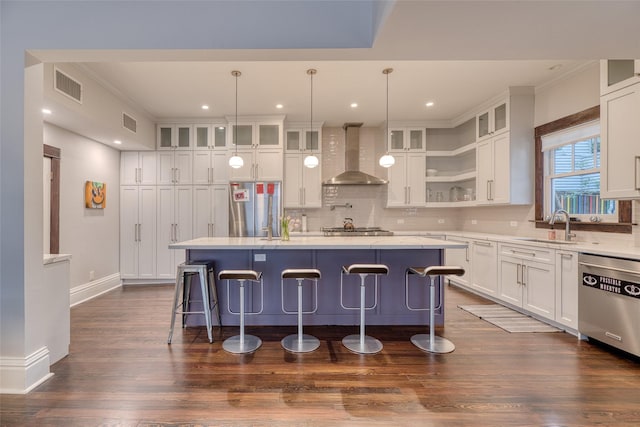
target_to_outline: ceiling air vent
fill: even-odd
[[[123,127],[134,133],[138,132],[137,131],[137,120],[123,112],[122,117],[122,123]]]
[[[72,78],[58,69],[54,67],[54,84],[55,90],[63,94],[80,103],[82,103],[82,84]]]

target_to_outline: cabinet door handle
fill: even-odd
[[[407,190],[408,199],[407,204],[409,204],[410,206],[411,202],[411,187],[409,186],[408,185]]]
[[[465,259],[468,263],[469,261],[469,246],[466,246],[465,251],[466,252],[465,255]]]
[[[518,284],[522,284],[521,276],[522,272],[522,265],[518,264],[515,266],[517,267],[516,276],[516,283]]]
[[[493,246],[492,242],[486,242],[478,241],[474,241],[474,245],[475,244],[480,246],[491,247]]]
[[[135,173],[135,182],[140,183],[141,181],[141,170],[140,168],[136,168]]]
[[[491,200],[490,193],[490,182],[491,181],[487,180],[486,185],[486,196],[487,200]]]
[[[635,188],[636,190],[640,190],[640,156],[636,156],[635,159]]]
[[[522,265],[522,275],[521,282],[523,286],[527,286],[525,285],[527,284],[525,279],[526,277],[526,266],[524,265]]]
[[[138,226],[138,237],[137,241],[140,242],[141,240],[141,225],[143,224],[139,223]]]
[[[572,259],[573,257],[573,255],[568,253],[560,253],[560,256],[563,258]]]
[[[535,252],[520,251],[518,250],[512,249],[511,252],[515,254],[517,254],[529,256],[534,257],[536,256]]]

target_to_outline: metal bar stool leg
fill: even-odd
[[[172,313],[170,329],[167,341],[168,344],[171,344],[175,323],[176,310],[181,289],[184,287],[183,274],[181,274],[179,269],[176,279],[176,284],[172,309]],[[182,305],[184,305],[184,297],[183,299]]]
[[[314,351],[320,346],[320,342],[316,337],[303,333],[303,314],[312,314],[317,312],[318,306],[318,280],[321,276],[321,272],[316,269],[286,269],[282,271],[281,280],[281,297],[282,311],[287,314],[297,314],[297,334],[292,334],[287,336],[281,340],[282,347],[286,350],[295,353],[302,353]],[[297,282],[297,308],[296,312],[285,309],[285,295],[284,288],[286,279],[295,279]],[[303,288],[304,280],[312,280],[314,293],[313,298],[314,305],[311,311],[303,311]]]
[[[455,345],[450,341],[445,338],[435,335],[435,281],[437,276],[430,276],[430,289],[429,330],[430,334],[417,334],[411,337],[411,342],[423,351],[434,353],[448,353],[455,350]]]
[[[207,280],[208,276],[206,267],[203,267],[199,274],[200,280],[202,299],[203,308],[208,338],[210,343],[213,343],[212,330],[211,313],[210,306],[210,302],[209,287],[207,283],[208,279]]]
[[[233,336],[227,339],[223,342],[223,349],[228,352],[236,354],[251,353],[255,351],[261,346],[262,342],[260,338],[252,335],[245,334],[245,314],[260,314],[264,307],[264,300],[261,273],[250,270],[222,270],[218,276],[220,280],[227,280],[227,307],[230,313],[240,315],[240,330],[239,335]],[[247,313],[245,309],[245,285],[247,280],[252,281],[259,282],[261,290],[261,309],[256,312],[251,312]],[[240,309],[239,313],[231,311],[229,295],[229,280],[234,280],[238,281],[239,287],[239,301]]]
[[[380,352],[383,347],[382,343],[374,337],[366,336],[365,331],[365,298],[366,294],[365,281],[367,274],[360,274],[361,281],[360,286],[360,330],[359,334],[349,335],[343,338],[342,343],[346,348],[353,352],[363,354],[374,354]],[[375,291],[376,293],[376,303],[374,303],[374,308],[377,302],[377,277],[375,277],[376,283]]]

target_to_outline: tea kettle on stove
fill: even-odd
[[[343,227],[344,230],[347,231],[352,231],[356,228],[355,227],[353,223],[353,219],[351,218],[344,218]]]

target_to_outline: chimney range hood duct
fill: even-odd
[[[323,185],[380,185],[389,183],[386,180],[370,175],[359,170],[359,129],[363,123],[345,123],[343,127],[345,131],[345,172],[323,182]]]

